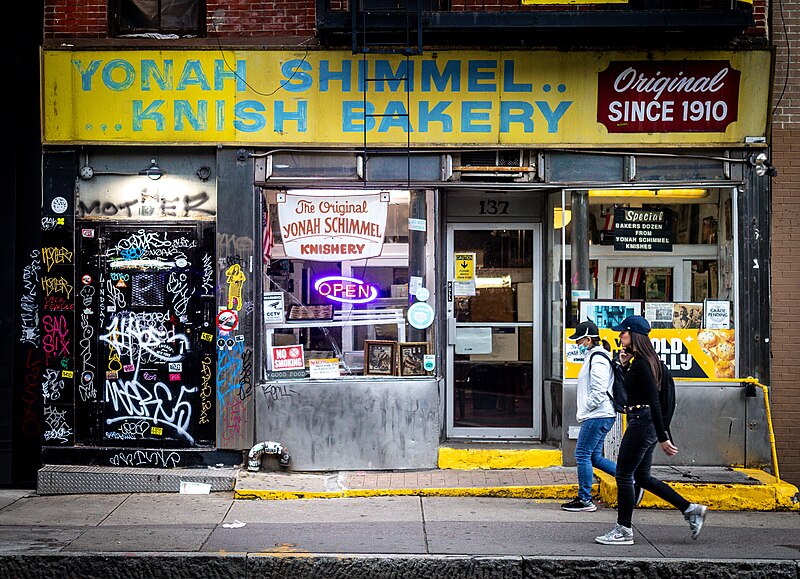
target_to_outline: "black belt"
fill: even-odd
[[[626,411],[628,412],[641,409],[649,409],[650,407],[649,405],[645,404],[641,405],[628,406],[626,407]]]

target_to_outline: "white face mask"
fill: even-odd
[[[580,354],[585,354],[589,349],[584,343],[578,345],[578,350]]]

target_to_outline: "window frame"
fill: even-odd
[[[182,37],[194,37],[203,38],[207,36],[206,20],[207,10],[206,2],[202,0],[195,0],[197,4],[197,21],[194,27],[180,28],[164,28],[159,26],[143,28],[123,27],[121,20],[124,3],[131,3],[132,0],[110,0],[109,4],[108,17],[109,32],[111,37],[124,37],[156,33],[167,35],[173,34]],[[158,16],[159,22],[163,14],[162,0],[153,0],[159,5]]]

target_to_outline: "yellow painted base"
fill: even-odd
[[[689,501],[706,505],[713,510],[744,511],[800,511],[800,505],[797,487],[783,481],[778,482],[773,476],[759,470],[737,468],[736,470],[758,480],[762,483],[753,485],[737,484],[709,483],[704,484],[667,482],[667,484]],[[615,478],[595,469],[595,476],[600,480],[599,495],[602,501],[610,507],[617,507],[617,488]],[[646,491],[639,508],[673,508],[670,504]]]
[[[562,465],[562,452],[557,449],[493,449],[440,447],[438,455],[438,468],[443,469],[468,470],[485,469],[524,469],[547,468]]]
[[[489,497],[506,498],[568,500],[577,496],[578,488],[577,484],[559,485],[514,486],[502,487],[454,488],[387,489],[366,489],[320,492],[283,491],[269,490],[234,490],[234,499],[284,500],[303,499],[327,499],[340,498],[396,496],[457,497]],[[597,491],[597,484],[592,491]]]

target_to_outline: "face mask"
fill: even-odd
[[[578,346],[578,350],[581,355],[585,354],[589,349],[585,344],[581,344],[579,345]]]

